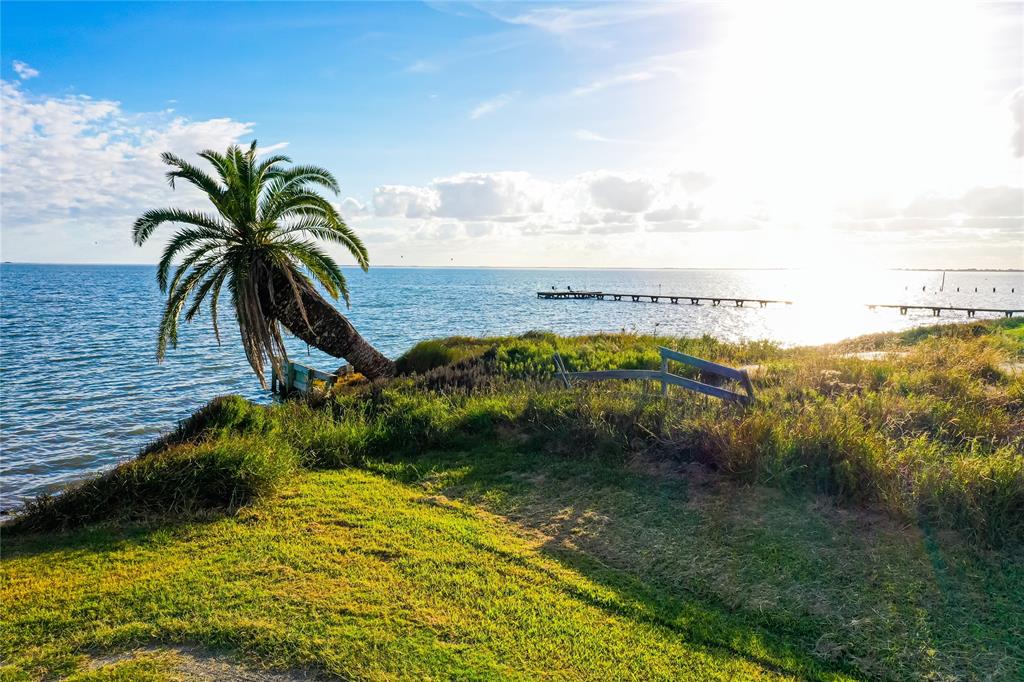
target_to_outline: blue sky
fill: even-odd
[[[182,154],[250,139],[335,171],[344,189],[338,204],[370,245],[373,263],[456,264],[687,267],[803,266],[837,259],[862,266],[1024,267],[1022,7],[1015,3],[852,4],[821,9],[817,3],[568,3],[211,3],[6,3],[2,4],[3,152],[3,259],[33,261],[152,262],[159,244],[144,250],[130,246],[128,225],[142,209],[169,204],[202,205],[197,197],[164,186],[157,154],[167,148]]]

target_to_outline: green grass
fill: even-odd
[[[218,399],[132,461],[59,496],[42,499],[4,533],[0,594],[8,614],[0,627],[1,680],[78,674],[90,679],[174,678],[166,660],[146,654],[93,669],[97,657],[135,646],[179,643],[224,653],[252,666],[310,670],[348,678],[674,679],[761,678],[1019,679],[1024,673],[1024,389],[1017,365],[1024,357],[1021,322],[1010,320],[872,336],[817,350],[617,335],[565,339],[538,332],[514,338],[436,340],[410,353],[402,366],[413,374],[380,384],[348,384],[336,395],[263,407],[235,398]],[[655,367],[657,343],[733,364],[756,363],[758,403],[747,410],[679,392],[663,402],[655,388],[636,384],[562,390],[551,379],[551,355],[556,349],[571,368]],[[862,349],[898,351],[882,361],[843,357]]]
[[[515,528],[483,511],[367,471],[345,470],[304,474],[278,499],[213,522],[84,531],[69,537],[20,539],[7,545],[3,566],[4,603],[11,606],[0,637],[5,658],[26,675],[71,671],[85,663],[79,652],[109,650],[145,642],[199,642],[211,648],[235,650],[257,665],[280,667],[308,666],[341,677],[533,678],[547,674],[606,680],[612,676],[678,675],[696,679],[773,678],[783,671],[828,678],[816,661],[720,609],[650,591],[630,576],[607,571],[596,562],[563,561],[544,549],[545,538]]]
[[[121,464],[105,475],[93,478],[56,496],[46,495],[29,502],[23,515],[10,526],[10,531],[47,531],[99,521],[143,519],[150,515],[164,516],[220,509],[232,511],[259,497],[272,494],[297,467],[297,459],[293,451],[285,445],[254,436],[241,436],[195,444],[185,444],[157,454],[145,455]]]
[[[738,486],[697,467],[641,457],[617,467],[571,458],[559,459],[510,451],[432,455],[413,462],[381,462],[371,467],[397,479],[497,513],[546,537],[546,550],[569,565],[580,566],[613,582],[628,574],[649,592],[653,605],[681,600],[719,609],[743,620],[751,629],[768,632],[822,664],[849,666],[865,677],[894,679],[957,678],[1018,679],[1024,672],[1024,561],[1021,551],[979,551],[955,535],[909,527],[882,514],[844,509],[823,496],[794,495],[761,486]]]

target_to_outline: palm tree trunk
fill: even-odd
[[[296,282],[302,303],[300,308],[292,284],[279,273],[274,279],[273,285],[268,297],[273,316],[294,335],[309,344],[335,357],[347,360],[355,370],[370,379],[393,376],[395,372],[395,364],[366,341],[344,315],[320,294],[303,283]]]

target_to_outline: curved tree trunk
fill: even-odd
[[[297,281],[305,316],[296,299],[294,288],[283,275],[279,274],[275,278],[271,290],[267,292],[272,315],[293,334],[307,343],[333,356],[347,360],[355,370],[370,379],[395,375],[394,363],[368,343],[342,313],[316,291]]]

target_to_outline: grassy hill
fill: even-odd
[[[0,630],[3,679],[178,679],[190,651],[302,680],[308,674],[360,679],[761,679],[1019,679],[1024,673],[1024,387],[1024,325],[1013,320],[927,328],[810,349],[617,335],[566,339],[543,334],[491,339],[450,339],[420,344],[400,361],[408,375],[386,383],[349,382],[330,396],[259,407],[238,398],[220,398],[128,463],[55,497],[39,499],[4,530],[0,585],[5,614]],[[733,364],[756,364],[757,404],[743,409],[680,392],[664,401],[653,387],[617,384],[564,390],[551,380],[551,354],[557,349],[571,368],[657,367],[657,343]]]

